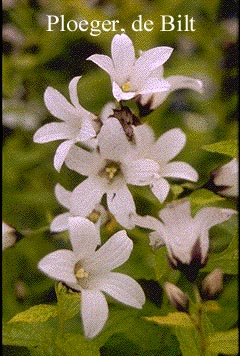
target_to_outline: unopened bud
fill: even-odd
[[[221,292],[223,288],[223,273],[221,269],[220,268],[216,268],[216,269],[206,276],[202,282],[202,288],[201,292],[203,299],[207,300],[211,299],[215,299]]]
[[[5,248],[11,247],[15,243],[17,239],[16,234],[16,230],[8,225],[4,222],[2,222],[2,250],[7,249]]]
[[[189,303],[189,299],[187,295],[178,288],[178,287],[171,283],[167,282],[164,285],[165,291],[171,303],[178,311],[187,312],[188,310]]]

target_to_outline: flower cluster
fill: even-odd
[[[202,84],[200,80],[183,76],[173,76],[163,79],[163,66],[174,50],[169,47],[157,47],[141,53],[137,59],[132,42],[126,34],[115,35],[112,41],[111,52],[112,58],[105,55],[94,54],[88,58],[109,74],[112,85],[112,93],[117,102],[107,104],[98,116],[84,109],[78,101],[77,87],[80,77],[73,78],[69,85],[70,103],[55,88],[47,87],[44,97],[45,104],[51,114],[63,122],[47,123],[34,134],[34,141],[40,143],[63,140],[57,149],[54,158],[54,166],[59,173],[63,164],[86,178],[71,192],[57,183],[55,190],[56,198],[68,211],[55,217],[51,224],[50,231],[57,232],[68,230],[73,250],[58,250],[44,257],[39,263],[39,269],[50,277],[58,281],[62,281],[72,289],[81,293],[81,315],[86,338],[93,338],[101,331],[108,317],[108,307],[104,293],[127,305],[141,309],[145,301],[144,292],[138,283],[128,276],[111,270],[120,266],[128,259],[133,248],[133,243],[124,230],[115,233],[105,244],[101,246],[100,226],[106,222],[109,212],[113,215],[118,223],[125,229],[133,229],[136,225],[150,229],[150,243],[155,249],[166,244],[169,261],[173,267],[182,270],[191,282],[195,279],[199,269],[206,264],[209,244],[208,231],[211,227],[230,218],[234,213],[232,209],[203,208],[192,219],[189,200],[185,199],[172,202],[160,211],[160,220],[150,216],[141,217],[137,213],[134,198],[128,185],[148,186],[159,201],[164,203],[169,194],[171,179],[184,180],[197,182],[199,173],[188,163],[176,160],[176,156],[182,151],[186,143],[186,136],[180,128],[173,128],[156,139],[153,130],[138,117],[123,101],[134,99],[140,108],[147,107],[150,111],[156,109],[173,90],[184,88],[202,92]],[[226,184],[217,178],[216,184]],[[106,195],[105,206],[101,199]]]

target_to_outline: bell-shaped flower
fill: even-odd
[[[54,156],[54,167],[59,172],[70,150],[74,143],[80,142],[91,146],[91,140],[96,136],[97,118],[95,115],[89,112],[81,106],[78,99],[77,88],[78,81],[82,77],[74,77],[69,84],[69,91],[71,103],[70,104],[63,95],[55,89],[51,87],[47,88],[44,94],[44,101],[47,108],[52,115],[63,121],[64,122],[57,122],[45,124],[45,125],[38,129],[33,138],[34,142],[43,143],[59,140],[64,140],[64,142],[59,145]]]
[[[89,338],[95,337],[103,328],[108,318],[108,306],[104,292],[120,302],[133,307],[141,309],[145,301],[145,296],[143,291],[139,284],[130,277],[124,274],[110,271],[120,266],[127,261],[131,253],[133,246],[132,240],[128,237],[125,231],[120,231],[116,233],[102,246],[96,250],[98,243],[98,235],[94,224],[87,219],[79,217],[71,217],[69,220],[69,230],[71,243],[73,251],[65,249],[55,251],[47,255],[39,262],[38,266],[40,270],[51,278],[63,282],[73,289],[77,291],[81,292],[81,314],[85,336]]]
[[[73,215],[88,216],[92,211],[97,203],[101,201],[103,195],[106,193],[108,209],[115,217],[118,222],[123,226],[130,229],[134,227],[132,223],[131,216],[135,214],[136,210],[133,198],[127,186],[128,180],[128,176],[137,181],[141,180],[142,173],[138,171],[135,172],[135,167],[132,163],[136,154],[135,145],[129,141],[119,121],[115,117],[105,121],[98,136],[98,142],[99,146],[96,150],[89,152],[78,147],[74,146],[71,150],[66,160],[66,165],[71,169],[76,171],[82,175],[89,177],[81,183],[73,190],[71,198],[71,207]],[[148,169],[148,160],[141,159],[144,165],[143,169]],[[148,183],[148,172],[143,172],[146,177],[146,186]],[[153,173],[149,170],[150,175]]]
[[[181,269],[191,282],[196,278],[199,269],[205,265],[207,261],[209,246],[209,229],[215,225],[219,224],[231,218],[236,211],[229,209],[225,209],[213,207],[207,207],[200,209],[194,217],[191,216],[190,202],[187,198],[167,204],[164,209],[160,210],[159,215],[160,220],[150,216],[135,216],[133,219],[136,224],[154,231],[150,236],[150,243],[154,248],[158,248],[166,244],[169,260],[173,268]]]
[[[173,75],[175,76],[170,76],[165,79],[170,85],[168,90],[160,92],[139,95],[136,100],[142,106],[146,108],[147,107],[149,111],[155,110],[159,106],[161,105],[171,92],[180,89],[189,89],[194,90],[200,93],[202,93],[203,88],[203,84],[201,80],[181,75]],[[163,73],[164,71],[163,66],[161,66],[151,73],[151,76],[160,80],[163,80]]]
[[[224,196],[237,197],[238,195],[238,186],[239,184],[238,179],[239,163],[237,158],[233,158],[231,161],[217,169],[212,173],[213,179],[214,184],[219,188],[219,194],[223,195]]]
[[[153,48],[142,53],[138,59],[136,59],[134,47],[130,38],[124,34],[118,35],[118,34],[113,37],[111,48],[111,52],[112,58],[105,55],[95,54],[87,58],[95,63],[109,74],[111,79],[113,95],[117,101],[128,100],[133,98],[140,94],[150,94],[169,90],[170,84],[162,78],[160,79],[152,75],[153,71],[167,61],[173,50],[172,48],[164,46]]]
[[[195,182],[198,180],[198,174],[194,168],[187,163],[181,161],[169,162],[182,150],[186,143],[186,136],[181,129],[177,128],[172,129],[166,132],[155,141],[153,130],[145,124],[134,127],[134,134],[136,145],[136,149],[138,153],[138,160],[133,161],[129,166],[129,169],[127,177],[129,183],[136,185],[149,185],[154,195],[158,198],[161,203],[165,200],[170,190],[170,186],[166,178],[183,179]]]
[[[71,198],[72,192],[67,190],[58,183],[55,187],[55,195],[59,203],[69,211],[60,214],[55,217],[51,223],[50,227],[50,231],[55,232],[60,232],[65,231],[69,229],[69,218],[73,216],[71,206]],[[87,216],[82,216],[87,218],[91,221],[95,223],[96,229],[99,235],[99,245],[100,243],[100,226],[105,223],[108,219],[108,214],[105,208],[100,204],[96,204],[92,212]]]

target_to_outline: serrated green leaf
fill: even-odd
[[[62,283],[60,283],[60,282],[56,284],[56,291],[58,302],[57,306],[58,308],[59,318],[60,318],[64,321],[65,321],[72,318],[78,313],[79,313],[80,307],[80,295],[81,294],[72,292],[65,287]]]
[[[188,314],[183,312],[172,312],[174,313],[169,313],[169,314],[165,316],[161,316],[145,317],[145,320],[151,321],[158,324],[159,325],[178,326],[186,327],[190,327],[190,328],[194,327],[194,326]]]
[[[202,146],[203,149],[210,152],[218,153],[227,155],[231,157],[237,157],[238,155],[238,141],[236,140],[226,140],[224,141],[217,142],[215,143]]]
[[[211,335],[207,338],[207,349],[210,351],[227,355],[237,355],[238,353],[238,329],[236,328],[231,330],[223,332],[218,332]]]
[[[47,321],[48,319],[52,317],[56,317],[58,313],[58,308],[53,305],[41,304],[32,307],[27,310],[24,311],[15,315],[9,322],[10,323],[15,322],[40,323]]]
[[[41,345],[47,344],[51,344],[51,343],[55,336],[55,329],[51,328],[45,324],[37,323],[28,323],[19,322],[10,324],[8,323],[3,325],[3,345],[23,346],[28,347],[35,347]]]
[[[204,206],[202,205],[212,204],[221,201],[222,201],[226,198],[221,197],[218,195],[206,189],[201,189],[194,191],[189,197],[190,201],[192,205],[199,205]]]

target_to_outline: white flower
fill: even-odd
[[[148,125],[140,125],[134,128],[135,141],[139,159],[134,161],[130,166],[127,177],[129,183],[136,185],[146,185],[150,184],[151,189],[154,195],[158,198],[160,202],[164,202],[170,190],[170,186],[166,178],[186,179],[194,182],[198,180],[198,172],[188,164],[180,161],[170,162],[183,148],[186,142],[186,137],[182,130],[178,128],[171,129],[159,137],[156,142],[153,131]]]
[[[134,200],[127,186],[128,180],[128,174],[133,179],[140,180],[141,176],[141,172],[135,172],[135,167],[127,167],[132,165],[132,161],[135,155],[135,146],[129,142],[125,134],[121,125],[117,119],[113,118],[106,121],[98,135],[99,149],[94,151],[88,152],[76,146],[72,148],[66,160],[66,164],[69,168],[74,170],[88,178],[75,188],[72,193],[71,202],[71,208],[74,215],[86,216],[92,212],[96,204],[100,202],[103,195],[107,193],[107,204],[110,211],[115,217],[118,222],[123,226],[130,229],[134,227],[130,218],[136,211]],[[143,173],[148,179],[148,172]]]
[[[2,222],[2,250],[7,249],[5,248],[11,247],[15,243],[17,238],[16,237],[16,230],[8,225],[4,222]]]
[[[167,97],[171,92],[180,89],[191,89],[196,91],[202,93],[203,84],[201,80],[185,76],[180,75],[178,76],[170,76],[164,79],[170,84],[168,91],[152,93],[147,94],[143,94],[138,97],[137,100],[142,106],[147,106],[149,110],[153,110],[160,106]],[[159,66],[156,70],[152,72],[151,76],[160,80],[163,80],[163,66]]]
[[[234,158],[229,162],[221,167],[217,169],[213,172],[213,180],[215,185],[224,188],[219,191],[220,195],[228,196],[238,196],[238,178],[239,164],[238,159]]]
[[[153,48],[147,51],[143,52],[141,56],[137,59],[135,57],[135,53],[132,41],[130,39],[127,35],[123,34],[119,35],[117,33],[112,40],[111,49],[112,58],[105,55],[94,54],[87,59],[91,60],[108,73],[111,77],[113,94],[117,101],[133,99],[135,97],[139,94],[146,94],[160,92],[168,90],[170,86],[168,82],[161,78],[161,80],[151,75],[153,71],[167,61],[174,49],[165,46]]]
[[[61,232],[69,229],[69,218],[73,216],[71,209],[71,198],[72,192],[67,190],[58,183],[55,187],[55,194],[57,199],[61,205],[68,209],[68,212],[62,213],[55,217],[51,223],[50,228],[51,232]],[[92,212],[87,216],[82,217],[88,217],[88,219],[95,223],[96,229],[99,235],[99,245],[101,241],[100,238],[100,226],[107,221],[107,212],[105,208],[100,204],[96,204]]]
[[[98,236],[94,224],[87,219],[79,217],[73,217],[69,219],[70,237],[73,251],[67,250],[59,250],[49,254],[40,261],[38,267],[43,272],[53,279],[64,282],[70,287],[81,292],[81,313],[83,325],[86,337],[91,338],[95,337],[102,329],[108,317],[108,306],[103,291],[120,302],[136,308],[142,308],[145,301],[145,296],[139,284],[130,277],[120,273],[110,271],[120,266],[129,258],[134,243],[128,237],[125,231],[120,231],[115,234],[101,247],[96,251],[98,240]]]
[[[91,146],[91,139],[97,136],[94,127],[96,124],[96,116],[85,109],[79,104],[77,92],[77,86],[78,82],[81,77],[74,77],[69,84],[69,91],[71,103],[66,100],[64,96],[55,89],[51,87],[47,88],[44,95],[44,101],[47,108],[51,114],[64,122],[59,123],[57,122],[47,124],[37,130],[33,138],[34,142],[43,143],[58,140],[64,140],[64,142],[60,144],[55,154],[54,161],[54,166],[59,172],[71,148],[75,142],[81,142]]]
[[[225,209],[213,207],[207,207],[200,209],[194,217],[191,216],[190,202],[186,199],[182,199],[168,204],[164,209],[160,210],[159,215],[160,220],[150,216],[138,216],[134,217],[134,222],[138,225],[153,230],[149,237],[151,245],[156,248],[166,245],[169,258],[171,265],[175,268],[181,269],[187,275],[189,279],[194,279],[199,269],[205,265],[207,258],[209,246],[209,240],[208,231],[213,226],[221,223],[231,218],[236,211],[229,209]]]

